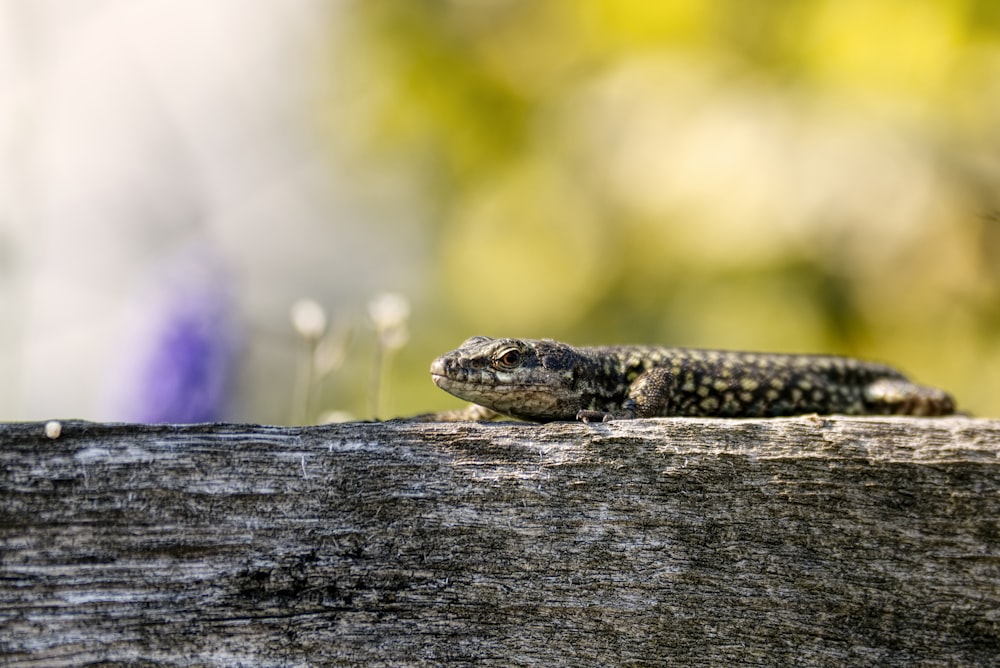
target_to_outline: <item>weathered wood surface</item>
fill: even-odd
[[[211,665],[987,665],[1000,663],[1000,421],[964,419],[857,419],[807,417],[776,420],[661,419],[586,425],[368,423],[297,429],[241,425],[147,426],[63,422],[60,438],[46,438],[42,424],[0,425],[0,665],[78,665],[99,661]]]

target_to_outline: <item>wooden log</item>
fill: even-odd
[[[655,419],[598,424],[438,423],[386,422],[289,429],[246,425],[145,426],[63,422],[58,429],[40,423],[0,425],[0,665],[79,665],[100,661],[211,665],[996,665],[1000,658],[1000,420],[815,417],[767,420]]]

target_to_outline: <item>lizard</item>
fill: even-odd
[[[939,416],[955,413],[955,400],[945,391],[913,383],[893,367],[843,356],[764,353],[633,345],[578,347],[556,341],[476,336],[465,341],[459,348],[436,358],[429,369],[434,383],[446,392],[476,404],[471,415],[482,418],[496,414],[534,422],[579,420],[583,422],[670,416],[747,418],[818,414]]]

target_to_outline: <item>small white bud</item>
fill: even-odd
[[[61,435],[62,426],[60,421],[50,421],[46,423],[44,428],[46,436],[51,439],[58,439]]]

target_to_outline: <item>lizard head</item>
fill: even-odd
[[[572,397],[573,372],[578,355],[572,347],[555,341],[505,338],[497,339],[479,336],[468,339],[458,348],[435,359],[430,368],[433,381],[440,388],[458,397],[516,418],[540,421],[564,419],[567,412],[574,414],[579,402]]]

